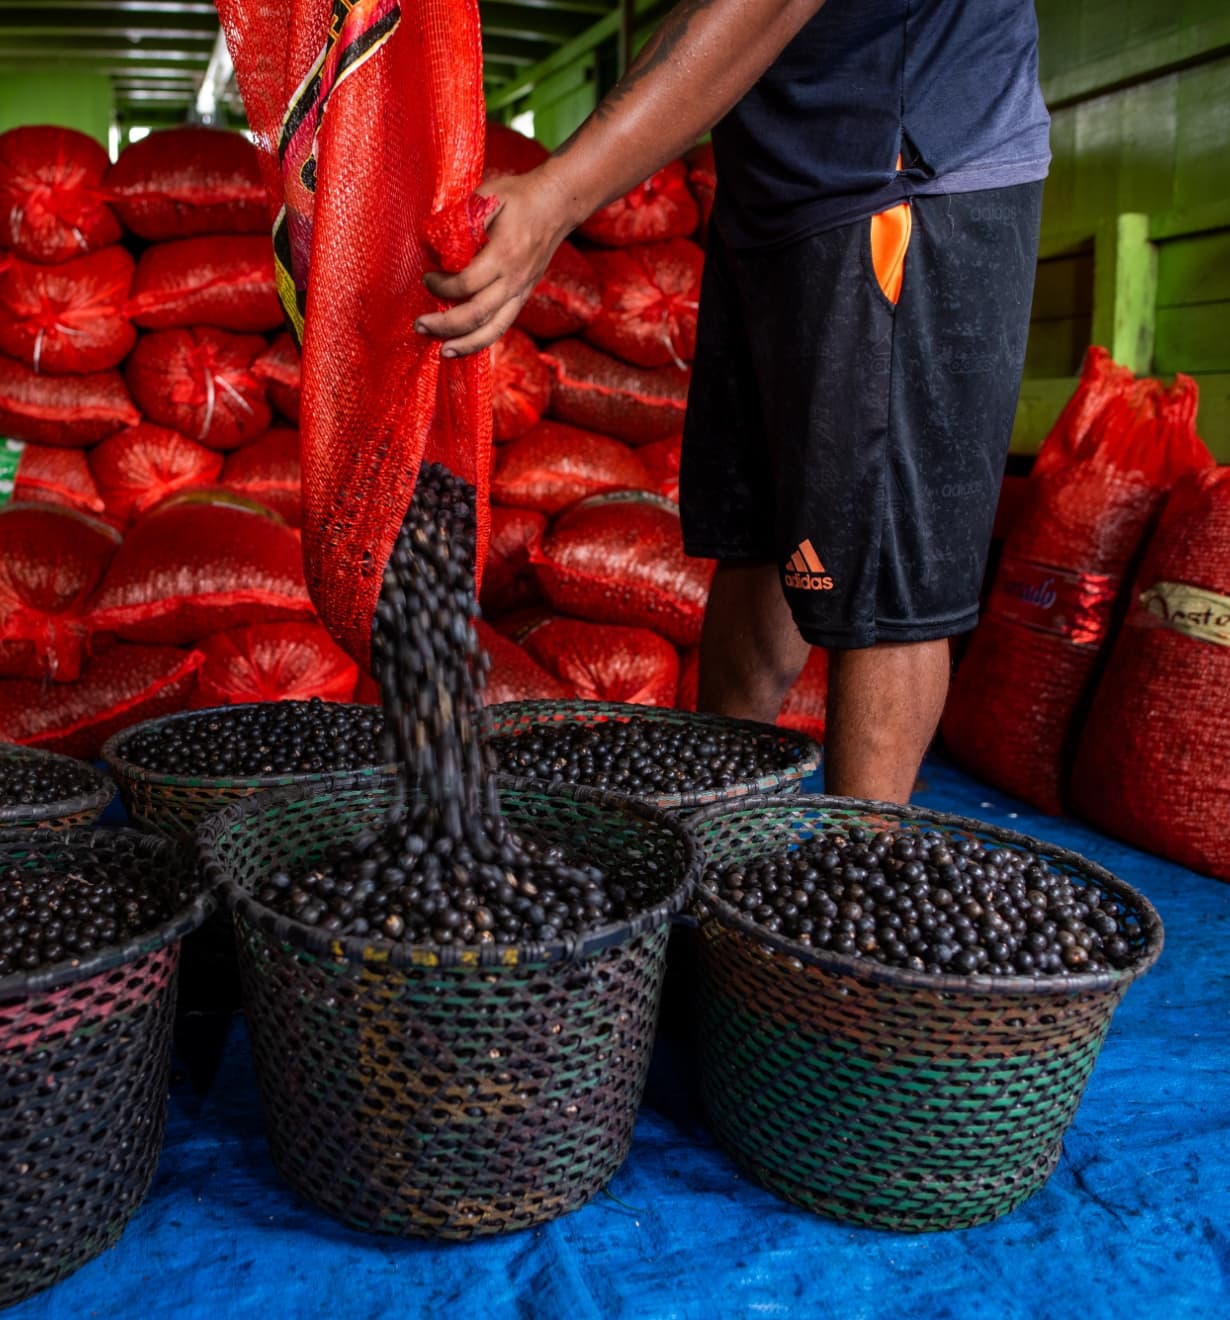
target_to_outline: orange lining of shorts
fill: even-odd
[[[881,289],[887,299],[895,305],[899,300],[903,282],[905,257],[912,231],[911,204],[904,202],[871,217],[870,234],[873,269]]]

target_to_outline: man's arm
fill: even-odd
[[[735,105],[809,19],[821,8],[825,0],[681,0],[663,21],[624,76],[579,130],[539,167],[525,175],[501,177],[479,191],[498,194],[501,205],[489,227],[489,242],[467,269],[456,275],[429,274],[425,281],[431,294],[458,304],[445,312],[419,317],[415,330],[444,339],[443,355],[460,356],[489,346],[510,326],[542,274],[559,243],[585,218],[683,153]]]

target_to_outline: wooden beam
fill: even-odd
[[[1115,361],[1129,367],[1138,374],[1146,374],[1152,369],[1157,293],[1157,250],[1149,239],[1149,216],[1137,213],[1118,215],[1099,226],[1095,239],[1092,342],[1107,347]]]

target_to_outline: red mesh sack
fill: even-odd
[[[134,261],[124,248],[113,246],[51,267],[14,260],[0,277],[0,350],[38,372],[50,375],[99,372],[117,366],[133,347],[137,335],[124,310],[133,279]]]
[[[1031,478],[1027,499],[1003,551],[984,620],[973,635],[958,672],[942,722],[945,743],[955,759],[978,776],[1048,812],[1059,813],[1079,715],[1109,631],[1115,602],[1125,573],[1170,485],[1183,473],[1209,466],[1213,461],[1195,434],[1196,385],[1181,375],[1167,394],[1153,381],[1139,381],[1112,395],[1090,424],[1093,436],[1071,430],[1073,460],[1065,465],[1053,460]]]
[[[0,502],[5,498],[7,483],[2,474],[15,461],[16,470],[12,480],[12,497],[16,502],[51,503],[93,514],[102,514],[105,508],[84,451],[26,444],[20,441],[6,440],[0,446]]]
[[[677,503],[679,499],[682,435],[676,435],[637,448],[636,455],[647,471],[651,489]]]
[[[711,143],[703,143],[692,149],[684,158],[687,171],[687,179],[690,190],[697,203],[699,214],[699,232],[703,239],[707,234],[715,198],[717,182],[715,155]]]
[[[20,258],[41,263],[59,263],[118,242],[123,230],[107,203],[100,183],[110,163],[105,149],[93,138],[72,129],[50,126],[23,126],[0,134],[0,247],[11,248]]]
[[[649,629],[598,624],[567,618],[545,617],[523,629],[515,638],[528,655],[576,692],[578,698],[668,707],[674,704],[679,678],[679,657],[674,645]]]
[[[699,217],[697,205],[688,187],[686,165],[681,161],[674,161],[628,192],[598,211],[580,226],[580,232],[589,239],[608,246],[622,246],[690,236],[697,228]]]
[[[776,721],[779,726],[800,731],[823,743],[826,719],[828,660],[824,648],[814,647],[803,670],[786,695]]]
[[[128,311],[134,323],[146,329],[158,329],[206,326],[237,332],[274,330],[283,324],[283,316],[275,282],[272,246],[267,235],[193,238],[153,245],[145,250],[138,263]]]
[[[492,497],[504,504],[554,514],[588,496],[611,490],[647,490],[650,480],[635,451],[618,440],[547,420],[532,429],[529,433],[499,449],[492,479]]]
[[[697,245],[683,238],[665,242],[594,253],[590,257],[602,285],[602,308],[585,329],[585,338],[600,348],[634,364],[650,368],[673,363],[681,368],[695,356],[697,315],[704,255]]]
[[[575,696],[574,692],[529,657],[523,649],[480,620],[476,624],[481,644],[491,660],[483,697],[484,704],[490,705],[531,700],[567,700]]]
[[[596,317],[602,305],[602,293],[596,272],[587,257],[565,240],[556,250],[543,276],[518,314],[515,325],[540,340],[553,339],[576,333]]]
[[[480,601],[484,614],[494,618],[541,599],[529,557],[530,548],[541,538],[548,524],[544,514],[526,509],[513,509],[496,506],[491,509],[491,531],[488,558],[483,580]]]
[[[560,420],[639,445],[672,435],[682,430],[690,373],[675,366],[647,369],[631,366],[576,340],[565,340],[544,351],[544,357],[556,373],[549,413]]]
[[[302,505],[299,432],[289,428],[275,427],[260,439],[227,456],[220,483],[274,510],[290,527],[300,527],[302,522]]]
[[[18,504],[0,509],[0,675],[71,681],[80,673],[88,635],[87,604],[112,559],[121,538],[112,528],[80,513],[54,505]]]
[[[183,643],[246,624],[301,619],[312,613],[304,581],[299,541],[294,531],[256,503],[222,492],[190,492],[173,496],[142,517],[128,533],[95,598],[92,619],[95,629],[135,641]]]
[[[162,330],[141,337],[126,366],[126,377],[134,399],[149,420],[187,435],[208,447],[224,451],[236,448],[266,432],[272,419],[263,381],[252,372],[253,363],[266,349],[265,341],[256,335],[237,335],[208,328]]]
[[[309,0],[273,5],[256,0],[218,0],[250,123],[283,210],[273,234],[280,289],[303,354],[302,450],[304,506],[303,547],[313,599],[329,632],[364,666],[370,662],[371,627],[384,569],[411,498],[421,460],[439,461],[477,487],[479,568],[487,549],[491,414],[488,353],[442,361],[439,341],[413,333],[415,318],[441,307],[421,283],[424,273],[441,265],[433,253],[447,250],[454,265],[478,249],[483,212],[468,203],[481,177],[485,118],[480,27],[477,0],[380,0],[338,9]]]
[[[16,439],[60,447],[85,448],[125,426],[137,423],[141,418],[118,371],[59,377],[43,376],[19,362],[0,357],[0,433]]]
[[[507,441],[523,434],[539,422],[549,403],[552,386],[552,371],[543,360],[534,344],[527,335],[514,328],[507,331],[491,349],[491,385],[493,416],[493,440]]]
[[[1230,495],[1230,468],[1221,467],[1186,476],[1176,484],[1135,580],[1131,610],[1116,641],[1080,739],[1069,796],[1075,811],[1116,837],[1200,871],[1230,881],[1230,836],[1226,829],[1226,807],[1230,800]]]
[[[642,492],[624,492],[590,497],[561,514],[539,545],[531,549],[531,560],[546,598],[560,611],[603,623],[619,623],[650,628],[680,645],[695,645],[699,639],[714,563],[684,555],[678,508],[663,498]]]
[[[124,526],[175,492],[213,484],[222,472],[223,456],[174,431],[145,422],[109,437],[89,452],[89,464],[110,518]]]
[[[46,688],[37,681],[16,679],[0,681],[0,740],[20,743],[89,760],[97,759],[106,740],[129,725],[180,711],[187,706],[203,656],[198,650],[185,651],[174,647],[116,644],[92,659],[77,681]]]
[[[268,233],[271,218],[270,199],[262,181],[256,151],[241,133],[211,128],[187,126],[158,131],[127,147],[107,172],[103,182],[125,227],[146,240],[161,240],[204,235]]]
[[[299,350],[289,332],[283,332],[275,337],[270,346],[253,364],[252,372],[266,383],[270,400],[281,415],[298,424],[300,417],[301,365]]]
[[[525,173],[535,168],[549,157],[549,151],[538,142],[495,120],[488,119],[486,125],[486,143],[484,160],[483,183],[502,176]]]
[[[357,664],[340,649],[318,622],[257,624],[224,632],[201,642],[198,647],[204,656],[192,705],[199,708],[240,703],[319,698],[332,701],[348,702],[354,693],[359,672]]]

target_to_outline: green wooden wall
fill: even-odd
[[[107,146],[114,115],[113,96],[110,79],[103,75],[70,75],[60,72],[7,73],[0,78],[0,132],[23,125],[50,124],[74,128],[91,135]]]

